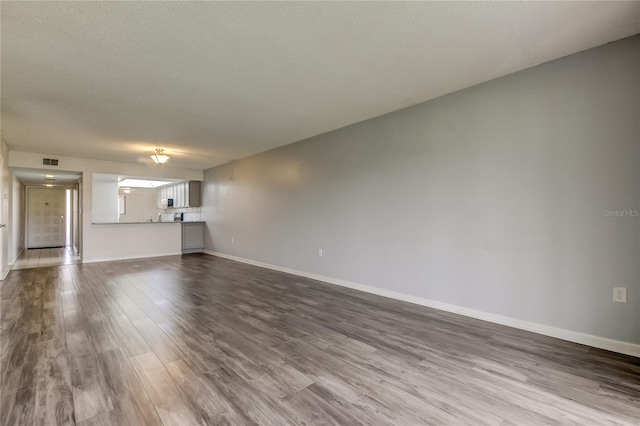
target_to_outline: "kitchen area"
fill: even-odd
[[[92,225],[124,226],[132,229],[132,233],[139,234],[141,230],[146,232],[146,240],[150,239],[150,235],[159,234],[174,241],[160,240],[168,247],[176,247],[175,237],[179,238],[180,252],[184,254],[202,252],[204,248],[204,223],[201,219],[201,182],[193,180],[186,181],[174,179],[156,178],[149,179],[140,177],[93,173],[92,179]]]

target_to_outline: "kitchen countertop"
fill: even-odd
[[[92,225],[137,225],[144,224],[142,225],[159,224],[171,224],[188,223],[186,222],[173,222],[169,221],[163,222],[153,221],[155,222],[150,222],[146,221],[148,222],[110,222],[96,223],[92,223]]]
[[[92,223],[92,225],[128,225],[137,224],[135,225],[144,224],[171,224],[194,223],[205,223],[205,221],[161,221],[163,222],[155,221],[152,222],[147,221],[143,222],[106,222]]]

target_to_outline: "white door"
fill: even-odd
[[[35,188],[28,188],[27,207],[28,214],[27,223],[27,248],[61,247],[66,245],[66,232],[65,225],[66,203],[66,191],[63,189]]]

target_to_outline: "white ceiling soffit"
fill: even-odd
[[[75,186],[81,174],[77,173],[60,171],[33,169],[29,169],[15,168],[17,169],[12,169],[17,179],[24,184],[30,186],[40,186],[48,184],[58,187],[66,188]]]
[[[1,31],[2,135],[12,149],[109,160],[148,163],[154,147],[163,147],[172,158],[169,165],[202,169],[293,142],[428,100],[475,84],[640,32],[640,2],[1,2]]]

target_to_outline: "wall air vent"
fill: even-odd
[[[58,166],[58,159],[43,158],[43,165]]]

